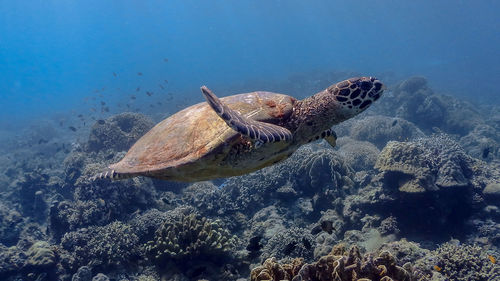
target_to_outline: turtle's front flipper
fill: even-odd
[[[322,133],[322,136],[324,136],[324,139],[333,147],[337,146],[336,145],[337,136],[335,132],[331,129],[329,129]]]
[[[323,139],[324,139],[334,148],[336,145],[337,136],[335,132],[331,129],[328,129],[324,131],[319,135],[316,135],[316,136],[309,139],[308,141],[309,143],[316,140]]]
[[[261,143],[266,143],[282,141],[290,141],[292,138],[292,134],[288,129],[272,124],[253,120],[245,117],[223,104],[222,101],[205,86],[202,86],[201,89],[203,94],[207,100],[208,103],[217,114],[233,129],[241,134],[249,137]]]

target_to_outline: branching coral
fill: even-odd
[[[433,252],[437,257],[437,265],[441,268],[440,272],[451,280],[491,281],[500,279],[500,265],[492,263],[488,258],[486,250],[478,246],[468,245],[460,245],[457,243],[446,243]]]
[[[160,265],[170,261],[182,262],[187,260],[212,258],[225,255],[233,249],[236,243],[236,238],[231,236],[228,230],[219,225],[219,221],[212,221],[204,217],[200,217],[195,214],[181,216],[178,220],[168,220],[156,231],[154,241],[149,241],[146,245],[146,250],[151,260]]]

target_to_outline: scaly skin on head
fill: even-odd
[[[316,94],[301,101],[296,102],[291,122],[289,124],[294,132],[294,142],[299,144],[307,142],[310,137],[326,130],[337,124],[353,117],[367,109],[372,103],[379,99],[386,87],[377,79],[373,77],[362,77],[358,78],[353,78],[339,82]]]

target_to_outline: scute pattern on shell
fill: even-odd
[[[134,144],[123,160],[109,167],[119,174],[142,174],[162,178],[168,169],[169,179],[173,179],[177,176],[200,178],[200,170],[208,176],[214,173],[216,169],[224,169],[224,158],[235,144],[249,142],[228,126],[213,110],[207,103],[199,103],[183,110],[162,121]],[[262,121],[277,125],[283,125],[292,112],[293,103],[295,99],[285,95],[267,92],[255,92],[220,98],[228,107],[253,120]],[[264,153],[273,154],[276,150],[271,146],[262,147]],[[227,176],[231,176],[231,167],[227,167]],[[184,166],[182,170],[177,172],[176,167]],[[186,176],[185,172],[193,174]]]

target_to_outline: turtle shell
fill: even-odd
[[[282,160],[292,153],[287,150],[289,144],[284,142],[270,143],[256,149],[251,140],[241,135],[229,127],[213,110],[207,103],[203,102],[189,107],[167,118],[159,123],[136,142],[121,161],[108,167],[118,175],[124,176],[131,175],[141,175],[178,181],[197,181],[239,175],[256,170]],[[292,112],[293,106],[296,100],[292,97],[286,95],[268,92],[253,92],[220,98],[228,107],[249,118],[278,125],[285,125]]]

